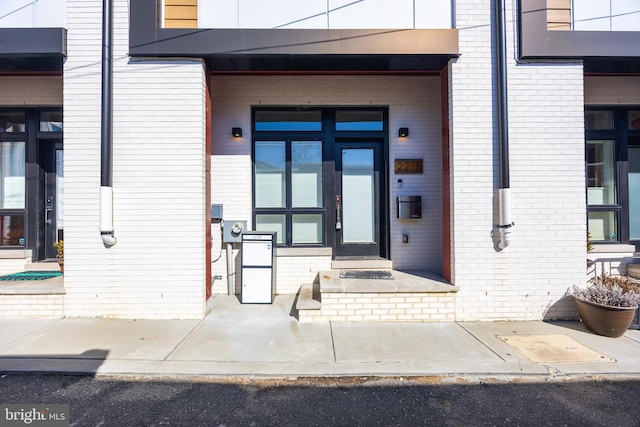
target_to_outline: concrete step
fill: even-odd
[[[296,304],[296,310],[321,310],[321,305],[319,291],[319,284],[315,283],[305,283],[301,285],[299,292]]]
[[[60,271],[59,265],[57,261],[42,261],[44,262],[30,263],[26,263],[24,271]]]

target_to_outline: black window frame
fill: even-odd
[[[334,199],[335,195],[332,190],[334,186],[334,143],[342,141],[381,141],[383,152],[382,162],[387,164],[389,155],[388,151],[389,115],[388,106],[381,105],[369,106],[359,106],[253,106],[251,111],[252,123],[251,153],[252,171],[252,222],[255,230],[256,224],[256,215],[265,214],[285,214],[286,222],[284,241],[279,247],[301,248],[310,247],[335,247],[335,235],[328,228],[335,222]],[[291,208],[291,141],[322,141],[322,186],[323,190],[322,207],[314,208]],[[255,208],[255,141],[286,141],[286,208]],[[321,129],[317,131],[275,131],[265,130],[257,131],[255,124],[256,112],[265,110],[282,111],[307,110],[321,112]],[[314,244],[293,244],[292,227],[292,215],[322,213],[322,243]],[[365,111],[368,110],[382,112],[382,130],[336,130],[336,112],[341,111]],[[379,218],[381,256],[387,257],[388,252],[388,228],[386,188],[388,187],[388,177],[384,172],[381,177],[382,193],[380,203],[384,205]]]
[[[285,235],[282,243],[278,243],[278,247],[325,247],[327,243],[325,226],[326,222],[326,196],[324,192],[326,175],[325,164],[325,158],[326,144],[324,140],[324,132],[326,128],[326,112],[320,108],[305,108],[304,110],[321,112],[321,129],[308,131],[302,130],[287,131],[283,130],[256,130],[256,114],[261,111],[299,111],[303,108],[283,108],[253,107],[252,112],[252,145],[251,150],[252,172],[252,220],[253,228],[256,229],[258,215],[272,214],[285,215]],[[292,143],[301,141],[318,142],[322,143],[322,183],[323,195],[321,207],[292,207]],[[285,143],[285,207],[256,207],[255,162],[255,151],[256,143],[263,141],[281,141]],[[321,243],[293,244],[293,218],[294,214],[320,214],[322,218],[322,223]]]
[[[585,129],[585,155],[587,148],[587,142],[593,140],[614,140],[614,173],[616,197],[616,203],[603,205],[589,205],[586,195],[588,188],[588,177],[585,172],[585,196],[587,211],[587,222],[589,212],[614,212],[617,221],[616,240],[600,241],[592,241],[594,245],[609,244],[634,244],[637,251],[640,246],[640,241],[630,240],[629,220],[628,163],[628,146],[640,146],[640,130],[632,130],[628,128],[628,111],[640,111],[640,105],[627,105],[617,106],[590,106],[585,108],[585,116],[587,111],[613,111],[613,129],[602,130],[598,129]],[[586,156],[585,158],[585,169],[587,164]],[[631,144],[630,141],[638,141]]]
[[[41,114],[45,112],[60,112],[63,118],[63,107],[1,107],[0,112],[25,112],[25,132],[0,132],[0,141],[25,141],[25,209],[0,209],[0,215],[24,215],[24,234],[25,244],[16,246],[0,246],[0,251],[23,249],[31,249],[33,253],[33,261],[45,258],[44,250],[39,243],[40,236],[44,235],[44,222],[43,203],[45,190],[43,185],[45,172],[42,167],[43,159],[40,144],[50,142],[63,141],[63,131],[40,131]]]

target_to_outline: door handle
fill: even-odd
[[[341,194],[336,194],[335,197],[336,218],[336,222],[335,226],[336,230],[341,230],[342,226],[341,221]]]

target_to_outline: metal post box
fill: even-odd
[[[402,219],[413,219],[422,217],[421,196],[398,196],[397,199],[397,218]]]
[[[275,259],[277,240],[277,233],[273,232],[267,232],[251,231],[242,233],[242,250],[241,255],[242,273],[241,280],[242,284],[241,291],[241,303],[263,303],[272,304],[275,297],[276,275],[276,264]]]

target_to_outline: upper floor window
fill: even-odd
[[[548,29],[553,30],[598,31],[638,31],[640,27],[640,0],[547,0],[547,17]]]
[[[0,3],[0,28],[37,28],[66,27],[66,14],[67,4],[66,0],[47,0],[43,1],[23,0],[2,0]]]
[[[186,22],[183,28],[187,28],[196,21],[197,28],[206,28],[275,29],[279,28],[296,29],[365,29],[378,28],[382,29],[441,28],[452,29],[452,0],[393,0],[306,0],[302,1],[282,0],[197,0],[197,9],[181,7],[179,16],[174,4],[196,3],[196,0],[165,0],[165,14],[164,27],[176,26],[174,21],[169,22],[168,17],[172,15],[176,19],[184,19],[185,14],[189,15],[190,22]],[[195,13],[197,18],[193,20]]]
[[[638,31],[640,28],[640,0],[573,0],[573,29],[577,31]]]

